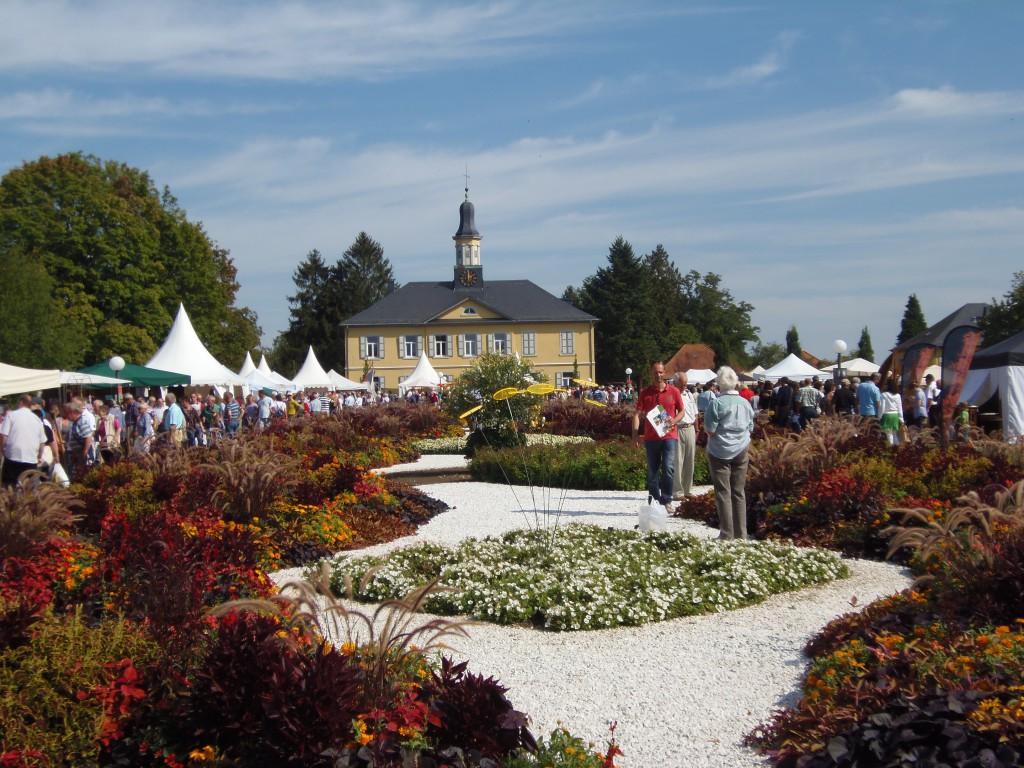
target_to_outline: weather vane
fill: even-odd
[[[468,173],[468,163],[464,175],[466,181],[465,192],[465,200],[468,201],[468,183],[470,177]]]

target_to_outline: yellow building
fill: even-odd
[[[454,238],[456,251],[453,279],[441,282],[415,282],[404,285],[369,308],[345,320],[346,376],[358,380],[369,365],[379,388],[396,389],[414,369],[423,351],[444,380],[453,380],[472,365],[475,358],[484,353],[517,354],[559,387],[570,381],[576,364],[581,377],[594,378],[594,325],[598,320],[527,280],[486,281],[484,277],[480,251],[481,236],[474,225],[474,205],[468,201],[468,195],[460,207],[460,227]]]

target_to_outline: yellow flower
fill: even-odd
[[[201,749],[197,749],[190,752],[189,755],[190,760],[194,762],[203,762],[215,759],[216,755],[215,748],[209,744]]]

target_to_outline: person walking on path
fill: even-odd
[[[678,434],[676,424],[683,418],[684,408],[681,394],[678,389],[665,381],[665,365],[660,360],[651,366],[652,383],[641,391],[637,403],[637,408],[632,417],[632,435],[634,444],[639,445],[641,419],[644,425],[643,436],[647,461],[647,488],[649,496],[665,506],[667,512],[672,513],[673,481]]]
[[[2,482],[4,486],[15,486],[24,472],[37,469],[42,460],[43,450],[47,443],[47,437],[41,420],[31,409],[32,397],[27,394],[20,396],[17,408],[7,413],[0,424],[0,450],[3,456]]]
[[[718,372],[719,396],[709,407],[705,417],[704,428],[708,435],[707,453],[714,487],[721,539],[747,539],[747,528],[745,494],[745,479],[748,466],[748,451],[755,417],[750,404],[736,392],[738,378],[732,367],[722,366]]]
[[[677,445],[673,487],[673,499],[678,500],[692,496],[693,477],[696,448],[696,430],[697,406],[695,396],[688,390],[688,378],[684,372],[679,372],[676,376],[676,386],[681,394],[683,405],[682,417],[677,424]]]

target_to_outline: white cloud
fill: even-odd
[[[930,118],[962,117],[971,118],[987,115],[1024,114],[1024,92],[998,92],[964,93],[947,86],[939,89],[904,89],[895,94],[892,99],[894,111],[913,117]]]
[[[770,51],[754,64],[738,67],[725,76],[708,78],[705,84],[706,88],[721,89],[745,86],[755,85],[783,71],[787,64],[789,51],[800,38],[800,34],[793,32],[784,32],[777,37]]]
[[[57,0],[24,0],[7,4],[0,34],[0,71],[57,71],[72,67],[99,72],[128,69],[152,73],[246,79],[317,80],[336,78],[378,79],[402,72],[443,68],[458,62],[499,60],[543,50],[547,38],[625,12],[593,5],[584,16],[572,7],[540,2],[523,3],[499,2],[459,5],[444,3],[383,2],[357,5],[348,3],[170,2],[134,3]]]

